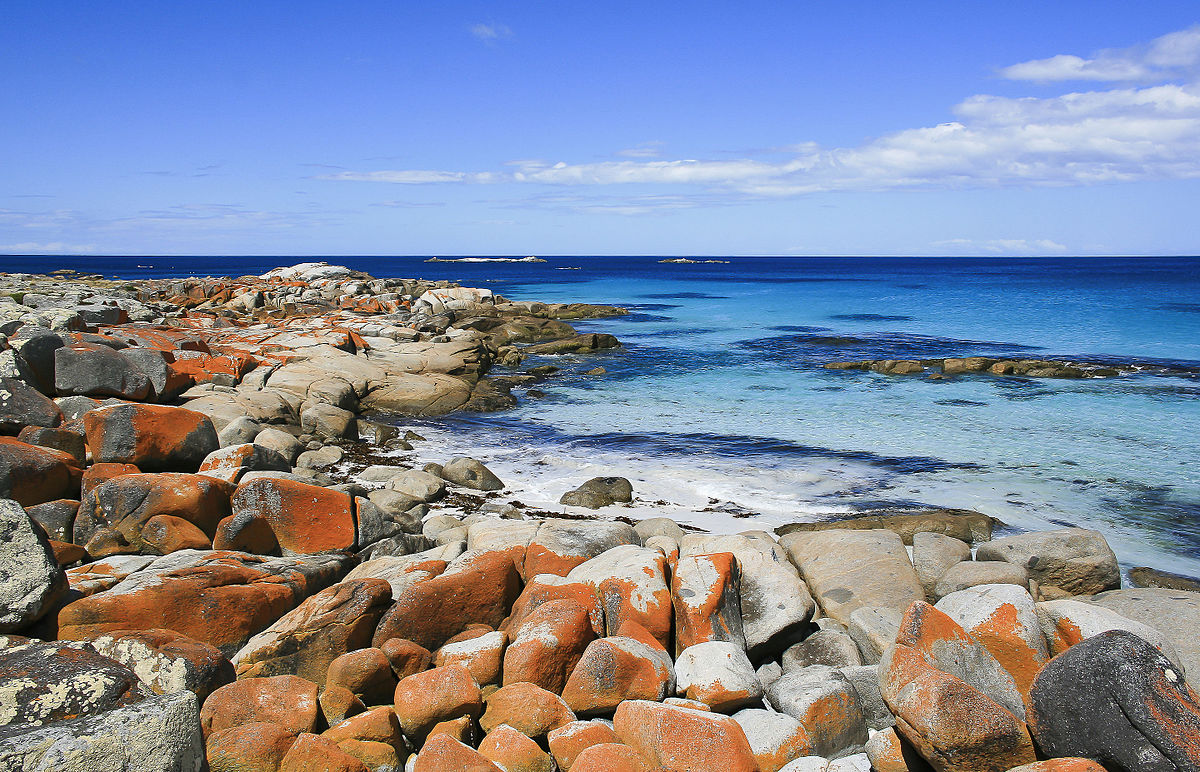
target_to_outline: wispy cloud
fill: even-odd
[[[628,216],[652,215],[722,203],[718,198],[710,194],[698,193],[687,195],[662,194],[622,195],[596,195],[588,193],[549,193],[516,200],[490,203],[499,208],[514,209],[534,209],[572,212],[577,213]]]
[[[470,27],[470,33],[476,38],[483,41],[494,41],[512,36],[512,31],[506,24],[492,23],[478,23]]]
[[[0,253],[11,254],[84,254],[95,252],[98,247],[94,244],[73,244],[56,241],[51,242],[20,242],[12,244],[0,244]]]
[[[1159,37],[1146,44],[1123,49],[1105,49],[1085,58],[1070,53],[1018,63],[1002,69],[999,74],[1010,79],[1043,82],[1066,81],[1095,81],[1118,82],[1161,81],[1179,77],[1189,78],[1195,76],[1200,68],[1200,24]]]
[[[1152,180],[1200,178],[1200,81],[1066,93],[1058,96],[1017,98],[983,95],[969,97],[953,108],[954,121],[894,132],[857,146],[825,148],[812,143],[792,144],[780,158],[640,160],[650,153],[624,160],[579,163],[534,161],[509,162],[496,171],[417,170],[349,171],[325,175],[321,179],[406,184],[535,184],[549,186],[638,186],[695,187],[736,197],[792,196],[825,191],[881,191],[903,189],[951,189],[1085,185]],[[1141,52],[1141,61],[1176,67],[1193,66],[1200,43],[1200,27],[1161,37]]]
[[[1068,250],[1067,246],[1048,239],[997,239],[985,240],[962,238],[935,241],[932,246],[954,254],[1034,255],[1061,254]]]
[[[445,202],[417,202],[398,200],[389,200],[372,203],[370,206],[378,207],[399,208],[419,208],[438,207],[445,206]]]
[[[660,140],[642,143],[636,147],[622,150],[617,152],[616,155],[631,158],[655,158],[661,156],[663,147],[666,144]]]

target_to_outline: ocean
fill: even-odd
[[[512,299],[617,304],[631,309],[628,316],[576,323],[581,330],[613,333],[626,345],[597,355],[530,358],[521,368],[554,363],[562,372],[532,387],[543,395],[516,390],[521,405],[511,411],[396,422],[429,438],[412,455],[417,462],[470,454],[488,464],[524,504],[555,509],[560,493],[595,475],[621,475],[633,481],[636,503],[610,512],[638,518],[662,514],[705,528],[740,531],[852,513],[929,506],[975,509],[1003,520],[1005,531],[1077,526],[1103,531],[1125,567],[1141,565],[1200,576],[1200,258],[883,258],[701,257],[719,262],[663,263],[659,257],[544,257],[546,263],[424,262],[425,258],[324,258],[378,275],[449,279],[494,290]],[[963,376],[941,380],[822,369],[827,361],[976,355],[1138,363],[1140,372],[1118,378],[1074,380]],[[275,266],[316,259],[282,257],[0,258],[0,271],[42,271],[65,267],[124,278],[261,273]]]

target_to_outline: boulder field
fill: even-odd
[[[664,518],[606,520],[601,512],[633,496],[628,481],[610,476],[582,482],[563,503],[597,510],[594,517],[501,504],[505,483],[474,458],[408,468],[387,452],[422,440],[359,415],[373,408],[409,414],[495,405],[502,390],[478,391],[493,360],[515,365],[537,345],[545,355],[586,356],[613,343],[573,332],[556,318],[608,313],[605,309],[510,303],[480,290],[362,277],[337,266],[306,264],[255,278],[175,281],[126,289],[80,276],[50,285],[25,277],[26,295],[1,305],[0,497],[0,770],[540,772],[918,772],[1200,771],[1200,594],[1182,581],[1124,588],[1116,557],[1100,533],[1081,529],[994,535],[995,521],[977,512],[941,510],[782,526],[773,532],[701,533]],[[481,503],[469,513],[442,505],[449,500]]]

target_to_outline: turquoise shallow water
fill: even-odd
[[[410,423],[432,440],[417,451],[436,461],[456,453],[474,454],[494,468],[523,502],[554,507],[559,495],[590,475],[621,474],[633,480],[639,501],[628,513],[639,518],[660,512],[707,527],[740,530],[861,510],[922,504],[979,509],[1020,530],[1075,525],[1103,530],[1126,566],[1143,564],[1200,576],[1200,258],[915,259],[911,258],[720,258],[728,263],[665,264],[653,257],[547,257],[547,263],[424,263],[422,258],[328,258],[379,275],[455,279],[521,299],[615,303],[632,309],[630,316],[578,325],[617,335],[626,346],[596,357],[547,357],[563,374],[538,385],[545,398],[523,397],[517,410]],[[1073,381],[975,376],[942,380],[823,370],[822,363],[850,359],[958,356],[971,354],[1138,361],[1149,369],[1117,379]],[[0,258],[0,271],[72,267],[126,277],[258,272],[300,259],[284,258]],[[603,377],[583,374],[599,363],[608,371]]]
[[[824,362],[860,358],[901,358],[1010,353],[1034,357],[1109,358],[1186,367],[1200,365],[1200,260],[967,260],[759,261],[748,270],[735,258],[727,265],[612,264],[575,260],[571,280],[506,283],[502,291],[514,298],[618,303],[633,308],[631,317],[585,324],[588,329],[615,333],[627,346],[601,358],[608,374],[598,378],[578,374],[596,361],[552,358],[571,373],[539,387],[549,395],[503,415],[457,418],[447,442],[470,443],[475,453],[500,466],[536,500],[547,504],[585,472],[627,474],[647,501],[665,500],[667,514],[693,513],[696,524],[746,528],[857,510],[925,504],[979,509],[1018,529],[1077,525],[1104,530],[1124,561],[1200,575],[1200,376],[1195,372],[1148,372],[1118,379],[1078,381],[977,377],[934,380],[823,370]],[[756,516],[719,522],[730,513]]]

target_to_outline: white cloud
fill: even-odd
[[[72,244],[55,241],[42,243],[36,242],[23,242],[0,245],[0,253],[11,254],[84,254],[94,252],[98,247],[94,244]]]
[[[511,37],[512,31],[507,25],[501,24],[488,24],[480,23],[472,26],[470,29],[471,34],[479,40],[488,41],[494,41],[503,38]]]
[[[1030,255],[1061,254],[1068,250],[1067,246],[1048,239],[1000,239],[982,240],[962,238],[934,241],[933,247],[943,249],[950,253],[959,254]]]
[[[618,151],[615,155],[631,158],[656,158],[662,155],[662,148],[665,143],[660,141],[642,143],[636,147]]]
[[[1154,40],[1148,44],[1124,49],[1111,49],[1100,51],[1088,58],[1065,54],[1018,63],[999,70],[1002,76],[1010,79],[1043,82],[1082,80],[1118,82],[1125,81],[1163,80],[1194,74],[1200,65],[1200,24],[1190,28],[1170,33]]]
[[[1060,96],[1015,98],[986,95],[971,96],[952,109],[957,121],[899,131],[853,147],[822,148],[813,143],[792,144],[783,160],[735,159],[640,160],[650,153],[622,152],[634,159],[573,164],[529,160],[506,163],[504,170],[475,172],[432,170],[351,171],[325,175],[321,179],[418,184],[532,184],[575,187],[624,185],[690,187],[742,197],[790,196],[823,191],[864,191],[1090,185],[1120,182],[1200,178],[1200,81],[1066,93]],[[1139,50],[1138,61],[1111,56],[1102,61],[1111,75],[1121,62],[1146,68],[1191,66],[1200,56],[1199,27],[1162,37]],[[1100,58],[1077,66],[1099,72]]]

